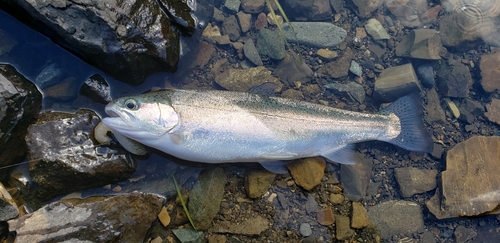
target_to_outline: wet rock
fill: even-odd
[[[84,199],[73,199],[66,201],[57,201],[49,204],[43,207],[31,214],[25,215],[18,219],[9,221],[9,227],[10,231],[17,231],[16,242],[57,242],[62,239],[75,242],[142,242],[151,224],[155,219],[165,200],[165,199],[154,194],[135,193],[131,193],[108,197],[91,197]]]
[[[428,88],[434,87],[435,83],[434,74],[434,70],[432,66],[427,64],[423,64],[423,65],[418,66],[416,72],[418,76],[419,77],[420,77],[422,84],[423,85]]]
[[[241,0],[241,7],[244,12],[249,13],[259,13],[263,11],[265,6],[265,0]]]
[[[372,176],[372,164],[371,160],[367,160],[360,154],[356,153],[356,165],[350,165],[342,164],[340,172],[340,179],[345,195],[345,197],[352,201],[358,201],[366,195],[366,190],[369,184],[370,180]]]
[[[488,120],[495,123],[500,124],[500,99],[495,99],[493,97],[490,103],[486,105],[486,110],[488,111],[484,114]]]
[[[413,202],[407,201],[401,201],[391,200],[376,205],[368,209],[368,212],[370,220],[380,232],[383,239],[390,239],[391,235],[400,234],[413,233],[423,229],[424,225],[422,211],[419,205]]]
[[[500,89],[500,82],[498,82],[498,78],[500,74],[500,52],[495,52],[497,53],[483,55],[480,62],[481,78],[481,85],[483,89],[487,92],[493,92]]]
[[[63,101],[67,101],[75,98],[78,92],[78,88],[79,84],[76,79],[77,78],[71,77],[69,77],[56,84],[49,87],[47,87],[42,90],[44,95],[44,98],[49,98],[54,100]]]
[[[104,77],[98,74],[94,74],[87,79],[80,89],[80,94],[87,97],[92,100],[99,103],[106,104],[112,101],[111,92],[108,84]]]
[[[317,219],[318,223],[324,226],[329,226],[333,224],[335,220],[333,212],[331,207],[327,207],[326,209],[319,210],[317,213]]]
[[[359,77],[363,76],[362,75],[362,69],[360,65],[356,62],[355,61],[351,61],[351,65],[350,66],[349,71]]]
[[[288,51],[283,59],[279,62],[274,71],[274,75],[280,78],[280,80],[287,81],[290,85],[297,81],[306,82],[313,76],[313,72],[309,66],[305,62],[304,64],[304,59],[292,51]]]
[[[338,53],[335,51],[330,50],[326,49],[319,49],[316,54],[322,58],[326,60],[332,60],[338,57]]]
[[[252,39],[250,39],[245,42],[243,49],[245,56],[250,61],[257,66],[262,66],[263,64],[259,54],[254,44]]]
[[[93,129],[101,119],[94,112],[87,110],[80,110],[75,114],[56,112],[45,112],[41,114],[36,124],[30,126],[25,139],[29,149],[29,158],[31,162],[29,168],[32,179],[39,185],[32,192],[39,200],[44,200],[59,194],[100,186],[123,180],[135,172],[135,164],[128,155],[104,146],[98,146],[93,137]]]
[[[481,17],[481,19],[477,19],[471,18],[467,11],[451,11],[450,14],[444,15],[439,22],[440,30],[439,34],[440,34],[443,45],[451,48],[457,50],[465,51],[476,47],[480,43],[480,39],[487,36],[491,33],[495,33],[496,32],[494,24],[490,19]]]
[[[412,28],[420,27],[421,23],[420,22],[419,17],[427,8],[427,2],[419,0],[411,0],[404,2],[398,1],[394,1],[386,2],[386,5],[389,10],[404,26]]]
[[[366,31],[373,39],[378,40],[387,40],[391,38],[380,22],[374,18],[368,20],[365,26]]]
[[[500,167],[498,167],[498,158],[500,151],[500,137],[495,136],[491,137],[478,136],[474,136],[454,146],[446,155],[446,170],[441,173],[441,182],[437,185],[441,190],[436,190],[436,194],[431,200],[426,203],[428,208],[438,219],[465,216],[476,216],[490,211],[496,208],[499,203],[500,193],[498,189],[500,186],[500,178],[497,176],[500,172]]]
[[[346,3],[353,9],[355,13],[361,17],[365,18],[370,16],[372,12],[379,8],[383,1],[379,0],[368,0],[370,1],[362,0],[347,0]]]
[[[396,179],[400,188],[401,193],[403,197],[410,197],[416,194],[421,193],[435,189],[437,184],[436,179],[437,174],[437,170],[422,170],[417,168],[409,167],[404,167],[400,168],[395,168],[394,170]]]
[[[167,227],[170,223],[171,219],[166,207],[162,207],[162,208],[159,214],[158,215],[158,219],[163,226],[163,227]]]
[[[267,17],[265,13],[261,12],[257,17],[257,18],[254,23],[254,26],[256,30],[260,30],[267,27],[268,21],[267,22]]]
[[[189,194],[188,208],[192,219],[197,229],[204,230],[209,228],[212,224],[213,219],[219,211],[222,198],[224,191],[224,187],[227,181],[227,178],[222,168],[216,168],[214,169],[209,169],[201,173],[198,180]]]
[[[35,85],[26,79],[20,74],[11,65],[0,65],[0,152],[0,166],[4,166],[18,162],[25,156],[27,149],[25,142],[23,139],[26,134],[27,128],[41,109],[42,105],[42,96]]]
[[[440,38],[439,34],[436,30],[432,29],[418,29],[411,31],[408,35],[404,36],[400,43],[395,48],[397,56],[415,58],[420,59],[433,60],[437,60],[441,59],[439,54],[443,49]]]
[[[296,19],[319,20],[323,20],[331,18],[332,12],[329,0],[292,0],[288,1],[282,2],[282,6],[287,14],[287,15],[296,17],[294,18]]]
[[[477,236],[477,233],[471,228],[467,228],[461,225],[460,225],[455,229],[454,233],[454,237],[457,243],[463,243],[467,242]]]
[[[5,188],[1,182],[0,184],[0,222],[4,222],[14,218],[18,216],[19,215],[19,211],[18,210],[17,205],[10,194]]]
[[[307,198],[307,202],[306,200],[305,205],[306,213],[309,214],[316,213],[321,210],[321,208],[318,203],[317,203],[315,199],[314,194],[310,194]]]
[[[337,59],[331,62],[326,63],[324,66],[319,68],[317,72],[319,76],[326,76],[335,79],[341,78],[347,76],[349,71],[350,66],[353,59],[354,54],[350,48],[347,48],[345,52]]]
[[[304,99],[304,96],[302,92],[298,90],[290,89],[288,89],[283,92],[282,91],[281,97],[289,99],[302,100]]]
[[[312,233],[311,225],[308,223],[302,223],[300,226],[299,231],[302,236],[307,237],[311,235]]]
[[[243,219],[243,221],[238,224],[233,223],[235,222],[223,221],[219,222],[212,228],[213,232],[220,233],[225,233],[245,235],[252,236],[256,235],[260,235],[261,233],[269,228],[269,223],[266,219],[259,215],[255,215],[255,216],[247,219]]]
[[[336,230],[335,235],[337,239],[338,240],[342,241],[350,239],[354,234],[355,232],[350,227],[350,220],[348,216],[341,215],[337,215],[336,218]]]
[[[172,232],[177,238],[182,243],[202,243],[203,241],[204,235],[202,231],[197,231],[190,229],[183,228],[181,229],[173,229]]]
[[[444,149],[442,145],[440,144],[434,143],[433,148],[431,155],[434,159],[438,159],[439,160],[441,159],[444,152]]]
[[[407,94],[414,92],[419,92],[420,90],[418,83],[418,79],[413,68],[411,64],[402,65],[389,68],[382,71],[379,76],[375,81],[374,90],[374,98],[380,101],[385,102],[390,102],[395,100]]]
[[[335,47],[343,41],[347,37],[347,32],[343,29],[330,23],[322,22],[291,22],[290,24],[292,25],[295,32],[297,36],[294,36],[289,25],[284,23],[283,27],[283,31],[285,32],[286,39],[289,43],[293,43],[297,41],[301,44],[312,47],[324,48],[329,47]]]
[[[345,198],[344,197],[342,194],[331,194],[329,198],[329,201],[334,204],[340,204],[344,203]]]
[[[336,94],[346,98],[351,101],[356,101],[360,103],[363,103],[365,98],[365,91],[363,87],[363,86],[358,83],[354,82],[350,82],[346,84],[338,83],[331,83],[324,86],[327,89]]]
[[[472,124],[477,117],[482,116],[483,116],[485,109],[481,103],[477,101],[467,98],[466,99],[462,99],[458,107],[460,112],[460,116],[459,118],[460,120],[468,122],[470,124]]]
[[[240,7],[240,1],[238,0],[227,0],[224,2],[224,6],[229,12],[229,13],[233,14],[237,12],[239,12],[238,11]]]
[[[262,66],[252,68],[244,69],[230,69],[222,73],[217,73],[215,77],[216,83],[227,90],[245,92],[249,89],[256,86],[260,85],[266,82],[272,82],[278,84],[277,91],[278,93],[284,85],[275,77],[271,75],[271,71]]]
[[[370,223],[368,214],[367,210],[363,205],[362,203],[358,202],[352,202],[352,212],[351,223],[351,227],[355,229],[361,229],[365,227]]]
[[[245,176],[245,187],[247,194],[251,198],[257,198],[261,196],[268,191],[272,184],[277,174],[275,174],[266,170],[248,170]]]
[[[223,21],[221,30],[223,35],[229,35],[230,40],[234,42],[235,41],[237,41],[240,37],[240,28],[237,21],[236,17],[233,15],[231,15]]]
[[[61,68],[57,63],[51,63],[44,67],[40,72],[35,79],[35,84],[42,89],[44,89],[48,87],[56,84],[61,81],[61,77],[63,72]]]
[[[458,60],[452,59],[448,59],[443,62],[442,61],[436,71],[437,84],[440,94],[446,97],[451,97],[464,98],[468,97],[469,89],[471,88],[473,81],[468,67],[463,64]]]
[[[314,157],[310,158],[306,158],[298,160],[292,162],[287,164],[287,168],[288,168],[296,184],[307,190],[311,190],[315,187],[320,184],[324,174],[324,171],[326,167],[326,163],[323,158],[319,157]]]
[[[427,93],[426,114],[425,119],[430,123],[439,123],[444,124],[446,121],[446,117],[444,111],[441,106],[440,104],[440,100],[439,96],[437,92],[434,88],[427,90]]]
[[[442,6],[441,5],[437,5],[435,6],[430,8],[425,11],[420,17],[421,22],[425,25],[426,24],[433,22],[436,20],[438,15],[442,8]]]
[[[285,48],[285,44],[283,39],[277,31],[273,31],[268,29],[262,29],[258,32],[257,41],[257,49],[260,55],[264,55],[277,60],[280,60],[284,58],[286,53]]]
[[[28,13],[27,22],[44,24],[34,25],[40,31],[82,59],[120,80],[136,84],[141,83],[146,77],[155,72],[168,70],[173,71],[179,59],[179,32],[171,29],[171,21],[161,8],[173,10],[169,13],[180,21],[172,20],[179,23],[180,29],[191,35],[194,30],[196,21],[189,14],[190,8],[183,1],[176,1],[176,5],[161,1],[152,0],[142,1],[86,1],[76,4],[64,1],[51,0],[49,1],[13,1],[18,6]]]
[[[251,14],[247,14],[241,11],[237,13],[238,21],[240,25],[241,31],[244,33],[248,32],[250,30],[251,26],[251,18],[252,18]]]
[[[449,110],[452,114],[454,118],[459,118],[460,116],[460,112],[458,108],[454,102],[449,98],[443,98],[444,103],[446,104]]]

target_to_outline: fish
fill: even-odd
[[[267,170],[280,174],[287,173],[286,163],[295,159],[320,156],[337,163],[355,164],[354,152],[356,143],[372,140],[384,141],[410,151],[432,152],[433,143],[423,124],[421,102],[419,94],[413,93],[396,100],[379,113],[375,114],[350,111],[304,101],[268,96],[247,92],[238,92],[218,90],[190,90],[169,89],[137,95],[119,98],[109,103],[105,108],[107,116],[101,120],[110,130],[140,143],[184,160],[206,163],[258,162]]]

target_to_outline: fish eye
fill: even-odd
[[[139,104],[138,103],[135,99],[127,99],[124,103],[126,108],[130,110],[137,110],[139,108]]]

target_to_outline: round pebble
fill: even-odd
[[[312,234],[312,230],[310,224],[308,223],[302,223],[300,226],[300,234],[305,237],[307,237],[311,235]]]

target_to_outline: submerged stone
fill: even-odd
[[[45,200],[53,196],[67,192],[81,190],[124,180],[135,171],[135,165],[128,155],[110,148],[101,146],[93,138],[93,129],[101,119],[94,112],[86,110],[80,110],[76,114],[56,112],[46,112],[41,114],[36,124],[30,125],[26,139],[29,150],[29,160],[34,161],[28,165],[32,178],[38,185],[32,193],[40,200]]]

